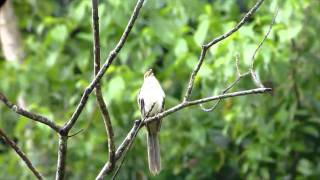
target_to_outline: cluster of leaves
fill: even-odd
[[[211,179],[212,177],[228,179],[270,179],[274,177],[285,178],[313,178],[320,177],[319,133],[320,123],[320,89],[319,51],[320,45],[317,39],[320,17],[319,2],[306,0],[298,1],[286,0],[278,4],[280,11],[270,36],[257,56],[255,68],[264,84],[274,88],[272,95],[243,97],[224,101],[214,112],[208,113],[203,112],[197,107],[185,109],[166,118],[163,123],[160,138],[163,170],[156,179]],[[136,97],[143,78],[142,74],[148,68],[153,67],[167,95],[166,100],[167,108],[181,101],[187,81],[200,53],[200,45],[232,28],[255,1],[184,0],[178,1],[162,0],[164,1],[147,1],[125,46],[103,79],[103,93],[110,109],[111,118],[115,129],[116,144],[120,143],[139,114],[136,102]],[[0,59],[0,89],[13,100],[22,97],[30,110],[47,116],[61,124],[66,121],[74,110],[83,90],[93,77],[91,17],[91,1],[80,0],[38,1],[28,1],[13,1],[23,39],[23,45],[26,57],[22,64],[13,64]],[[236,78],[235,57],[239,53],[240,68],[243,72],[248,69],[253,52],[266,33],[277,4],[267,0],[250,22],[229,38],[211,49],[196,80],[193,98],[204,97],[219,93]],[[67,176],[72,179],[93,179],[107,159],[106,135],[101,117],[94,98],[91,98],[75,127],[75,131],[82,128],[87,130],[71,139],[68,148]],[[45,176],[50,178],[54,177],[57,155],[57,135],[48,128],[16,115],[4,107],[0,105],[0,126],[13,137]],[[118,40],[133,9],[134,1],[124,3],[118,0],[100,2],[99,7],[101,39],[101,55],[103,60]],[[140,179],[149,175],[147,163],[145,135],[143,131],[138,136],[119,175],[120,179]],[[30,173],[11,150],[0,143],[0,178],[30,178]],[[235,90],[246,89],[254,86],[250,80],[244,79]]]

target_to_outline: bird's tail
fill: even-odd
[[[160,149],[158,136],[158,132],[148,132],[147,139],[148,158],[149,168],[150,172],[154,175],[160,174],[159,173],[161,169],[161,168]]]

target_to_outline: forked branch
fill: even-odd
[[[245,15],[236,26],[227,32],[220,36],[214,39],[208,43],[202,46],[201,53],[199,58],[198,63],[195,67],[195,68],[191,74],[189,81],[183,101],[187,101],[188,100],[190,96],[194,85],[194,81],[196,76],[202,65],[207,52],[209,48],[221,41],[227,38],[234,33],[240,29],[250,18],[257,10],[263,2],[265,0],[259,0]]]
[[[98,5],[98,0],[92,0],[92,17],[94,64],[94,78],[89,85],[84,91],[79,102],[70,119],[61,127],[56,124],[51,120],[43,116],[35,114],[20,107],[9,101],[7,97],[0,93],[0,101],[4,103],[8,108],[21,115],[33,120],[44,124],[48,126],[59,134],[59,140],[58,157],[56,175],[57,180],[64,179],[65,174],[67,150],[67,144],[70,131],[78,119],[86,104],[91,93],[95,88],[97,102],[99,106],[105,124],[108,140],[109,158],[105,165],[101,170],[96,179],[102,179],[114,169],[116,162],[125,157],[127,152],[132,144],[139,130],[145,123],[161,119],[173,113],[188,107],[196,105],[200,105],[207,102],[217,101],[213,108],[202,110],[212,111],[222,99],[241,96],[271,92],[272,88],[265,88],[257,79],[253,68],[256,54],[268,36],[275,21],[275,15],[267,33],[254,53],[252,59],[252,63],[248,72],[241,74],[238,65],[238,58],[236,62],[237,74],[236,80],[229,85],[220,95],[212,96],[195,100],[190,100],[194,84],[195,78],[201,67],[208,51],[211,47],[227,38],[240,29],[258,9],[264,0],[258,0],[256,4],[248,11],[235,27],[204,45],[202,45],[198,62],[190,76],[182,102],[152,117],[147,118],[142,121],[135,121],[134,125],[115,152],[113,134],[113,130],[107,106],[102,96],[100,80],[118,55],[125,43],[131,31],[143,5],[144,0],[138,0],[126,27],[116,46],[109,54],[104,64],[100,68],[100,49],[99,28]],[[39,179],[43,179],[41,175],[34,167],[30,161],[15,144],[14,142],[9,139],[0,128],[0,135],[17,153],[35,175]],[[255,84],[259,84],[258,88],[230,93],[226,93],[240,81],[240,79],[251,74]]]
[[[76,109],[69,120],[66,122],[63,128],[63,131],[67,134],[73,126],[77,120],[87,102],[89,96],[92,92],[93,90],[100,81],[103,76],[112,63],[113,61],[117,56],[120,51],[124,45],[139,14],[141,8],[143,4],[144,0],[138,0],[133,12],[127,25],[118,43],[114,49],[110,52],[105,62],[95,77],[91,82],[89,86],[85,89],[83,93],[80,101]]]
[[[208,102],[218,100],[218,102],[223,99],[228,98],[248,95],[265,93],[273,90],[270,88],[259,88],[241,91],[231,93],[227,93],[231,88],[239,82],[241,78],[250,75],[250,71],[243,74],[240,73],[238,65],[238,58],[236,64],[237,72],[237,79],[224,90],[221,95],[213,96],[196,100],[189,100],[192,90],[194,83],[195,77],[200,69],[209,48],[215,44],[225,39],[231,35],[244,25],[248,20],[256,11],[259,7],[262,4],[263,0],[259,0],[241,20],[234,28],[222,35],[206,44],[202,46],[202,49],[200,54],[199,61],[192,73],[187,87],[186,93],[181,103],[167,110],[152,117],[145,119],[140,123],[138,123],[142,121],[136,120],[134,125],[120,145],[117,149],[115,156],[115,161],[121,160],[121,157],[126,156],[126,153],[130,147],[142,125],[145,123],[161,119],[173,113],[183,109],[187,107],[195,105],[199,105]],[[113,170],[107,162],[98,175],[95,179],[102,179]],[[119,166],[121,166],[123,161],[122,159]],[[116,173],[114,177],[118,174]]]

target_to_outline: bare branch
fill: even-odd
[[[156,115],[145,120],[145,123],[148,123],[153,121],[159,118],[162,118],[168,115],[184,108],[187,107],[199,104],[216,100],[220,99],[224,99],[232,97],[243,96],[251,94],[260,94],[272,91],[272,89],[270,88],[255,88],[257,89],[253,89],[241,91],[214,96],[209,97],[191,101],[183,102],[163,112]]]
[[[138,0],[126,27],[118,43],[110,53],[100,69],[100,45],[99,28],[98,5],[98,0],[92,0],[92,27],[93,31],[94,73],[95,76],[89,85],[83,92],[79,103],[69,120],[65,123],[63,127],[58,126],[54,122],[43,116],[32,113],[12,103],[0,92],[0,100],[9,108],[19,114],[35,121],[45,124],[55,130],[59,135],[59,143],[56,176],[56,180],[62,180],[65,176],[68,136],[70,131],[78,119],[86,104],[91,93],[95,90],[97,103],[102,114],[108,137],[108,144],[109,156],[107,162],[95,179],[102,179],[113,170],[116,163],[119,159],[123,158],[114,176],[115,178],[128,152],[139,130],[145,123],[158,120],[187,107],[195,105],[200,105],[207,102],[218,100],[212,109],[213,110],[222,99],[253,94],[265,93],[271,91],[271,88],[264,88],[262,84],[259,88],[230,93],[226,93],[239,82],[241,78],[251,74],[254,82],[260,82],[257,78],[253,68],[256,54],[268,36],[274,23],[278,10],[275,15],[268,31],[264,38],[254,53],[252,59],[252,63],[250,71],[241,75],[238,66],[238,58],[236,62],[237,74],[237,79],[224,90],[221,95],[213,96],[196,100],[189,100],[194,84],[195,78],[202,65],[207,52],[213,45],[227,38],[240,29],[257,10],[264,0],[258,0],[256,4],[245,15],[236,26],[227,32],[206,44],[202,45],[201,51],[198,62],[191,74],[183,101],[175,106],[152,117],[145,118],[140,121],[136,121],[133,127],[116,151],[113,136],[113,130],[107,106],[102,96],[100,80],[118,55],[125,43],[131,31],[143,5],[144,0]],[[43,179],[41,175],[34,167],[30,161],[16,145],[14,142],[9,139],[4,132],[0,128],[0,135],[17,153],[35,175],[39,179]]]
[[[138,132],[137,130],[133,135],[133,137],[129,143],[126,149],[123,154],[124,157],[122,159],[112,178],[112,180],[114,180],[118,174],[120,170],[125,159],[126,155],[130,149]],[[156,103],[153,103],[150,109],[147,113],[144,119],[140,122],[138,127],[137,129],[139,130],[145,122],[145,121],[152,111]]]
[[[247,72],[241,75],[239,67],[239,55],[236,56],[236,63],[237,79],[231,84],[223,91],[223,94],[227,92],[230,89],[236,84],[240,81],[240,79],[250,74],[251,74],[252,79],[256,86],[261,87],[261,88],[264,87],[254,71],[254,68],[255,56],[267,38],[269,34],[271,31],[273,25],[274,25],[276,17],[278,13],[278,8],[277,8],[272,21],[270,25],[268,30],[263,39],[255,50],[252,56],[251,63],[251,67],[249,68],[249,72]],[[220,99],[210,108],[205,108],[204,109],[203,104],[200,104],[201,109],[206,112],[209,112],[214,110],[220,102],[222,100]]]
[[[89,96],[98,83],[112,63],[113,61],[116,57],[125,43],[132,28],[139,14],[141,8],[143,4],[144,0],[138,0],[133,12],[127,25],[118,43],[114,49],[110,52],[108,57],[103,65],[95,77],[90,84],[84,91],[80,101],[76,109],[69,120],[68,121],[64,126],[63,129],[63,134],[67,134],[69,131],[73,126],[77,120],[84,107],[87,102]]]
[[[246,72],[248,73],[245,73],[241,75],[241,74],[237,76],[237,77],[227,88],[222,91],[222,94],[224,94],[230,90],[232,88],[244,77],[248,76],[250,73],[251,72]],[[200,104],[201,109],[206,112],[210,112],[214,110],[221,101],[223,99],[218,99],[218,101],[210,108],[205,108],[204,109],[203,104]]]
[[[119,165],[115,173],[112,178],[113,180],[116,177],[119,171],[122,166],[123,162],[124,162],[126,153],[128,152],[131,147],[135,137],[136,137],[137,134],[139,129],[144,125],[145,121],[148,118],[144,118],[141,122],[141,120],[136,120],[134,125],[133,130],[130,131],[127,136],[126,139],[128,139],[127,141],[123,141],[123,142],[119,147],[116,154],[118,154],[119,154],[119,148],[120,150],[122,155],[124,156]],[[111,166],[110,167],[110,162],[107,162],[100,172],[96,178],[96,180],[101,180],[109,173],[113,170]],[[147,113],[146,117],[148,117],[155,105],[155,102],[151,107],[149,111]],[[119,160],[121,156],[118,156],[116,155],[115,160],[115,161]]]
[[[239,56],[237,53],[236,57],[236,61],[235,63],[237,75],[236,73],[236,77],[237,76],[236,80],[231,83],[226,89],[222,91],[222,94],[225,94],[227,92],[233,87],[240,81],[240,79],[249,74],[250,73],[246,73],[242,75],[241,75],[239,67]],[[204,104],[200,104],[200,108],[204,111],[206,112],[210,112],[214,110],[218,105],[221,101],[221,99],[220,99],[210,108],[206,108],[202,105]]]
[[[14,141],[12,141],[0,128],[0,135],[6,144],[7,144],[17,153],[27,166],[32,172],[36,177],[37,179],[42,180],[43,178],[43,177],[34,166],[30,160],[28,158],[16,144]]]
[[[187,101],[189,98],[191,94],[194,83],[195,78],[203,62],[206,55],[207,50],[212,46],[217,43],[225,39],[231,35],[243,26],[256,11],[262,3],[265,0],[259,0],[245,15],[237,25],[233,28],[224,34],[214,39],[207,44],[203,45],[202,48],[201,53],[199,58],[198,63],[195,68],[191,74],[187,88],[183,101]]]
[[[276,19],[279,9],[277,8],[273,17],[271,24],[270,24],[267,32],[264,36],[264,37],[261,42],[260,42],[258,46],[255,50],[252,56],[251,61],[251,69],[255,69],[254,68],[255,57],[257,53],[264,43],[265,41],[268,37],[271,31]]]
[[[251,65],[250,70],[253,82],[257,85],[256,86],[260,87],[264,87],[260,80],[257,76],[254,70],[254,67],[255,57],[257,53],[261,47],[262,46],[269,35],[274,24],[277,16],[278,12],[279,9],[277,8],[274,15],[271,23],[268,30],[263,39],[259,44],[257,48],[255,50],[251,59]]]
[[[218,95],[191,101],[188,101],[182,102],[171,108],[152,117],[150,117],[144,120],[144,124],[147,123],[154,121],[158,119],[162,119],[168,115],[183,109],[187,107],[196,105],[216,100],[229,98],[233,97],[242,96],[253,94],[257,94],[266,93],[272,91],[272,89],[270,88],[255,88],[257,89],[253,89],[241,91],[225,94]],[[120,159],[125,151],[125,150],[130,143],[135,137],[136,131],[139,131],[139,127],[136,122],[126,137],[118,148],[115,155],[116,159],[116,160]],[[140,121],[135,121],[138,122]]]
[[[197,99],[199,100],[187,101],[191,94],[194,81],[196,75],[200,69],[208,49],[213,45],[224,39],[228,37],[239,29],[244,23],[248,21],[249,17],[256,11],[263,1],[264,0],[259,0],[256,4],[244,17],[235,27],[226,33],[210,42],[207,44],[202,46],[201,55],[200,53],[199,61],[191,75],[188,85],[186,93],[182,102],[179,104],[167,110],[152,117],[145,119],[140,123],[140,121],[136,121],[133,127],[128,134],[121,144],[118,148],[115,155],[115,161],[119,160],[123,156],[125,156],[128,149],[129,149],[141,126],[148,122],[154,121],[162,118],[170,114],[180,110],[186,107],[211,101],[218,100],[217,104],[222,99],[231,97],[247,95],[251,94],[264,93],[268,92],[272,90],[271,88],[260,88],[237,92],[224,94],[229,90],[236,84],[238,83],[241,78],[250,74],[249,72],[242,75],[240,74],[238,66],[238,60],[237,58],[236,66],[238,74],[237,79],[223,91],[223,94],[216,96],[212,96],[207,98]],[[110,163],[107,162],[100,172],[96,179],[103,179],[107,173],[113,170],[110,167]],[[121,166],[123,161],[122,159],[120,166]],[[117,171],[114,176],[115,177],[118,171]]]
[[[129,145],[133,140],[141,126],[141,124],[142,124],[140,120],[136,120],[133,127],[132,128],[118,148],[115,154],[115,161],[118,161],[122,156],[122,155],[126,150]],[[110,165],[109,161],[108,161],[101,170],[96,178],[96,180],[103,180],[106,175],[110,173],[113,169]]]
[[[195,78],[198,72],[199,71],[205,57],[207,50],[208,49],[204,46],[202,46],[202,48],[201,53],[199,58],[198,63],[195,68],[191,74],[188,85],[185,96],[184,97],[183,101],[186,102],[189,98],[191,94],[194,83]]]
[[[13,103],[9,101],[7,97],[3,94],[0,91],[0,101],[1,101],[10,109],[18,114],[28,118],[29,119],[42,123],[50,127],[57,132],[59,132],[60,127],[54,123],[54,122],[43,116],[36,114],[33,113],[24,109]]]
[[[225,94],[214,96],[209,97],[200,99],[187,102],[183,107],[191,106],[194,105],[211,101],[219,99],[224,99],[232,97],[241,96],[243,96],[251,94],[260,94],[270,92],[273,90],[270,88],[255,88],[257,89],[253,89],[241,91]],[[151,118],[150,120],[146,120],[146,122],[148,122],[152,121]],[[173,108],[168,110],[173,111],[174,110]],[[164,114],[163,115],[159,115],[161,118]],[[169,112],[167,113],[171,113],[173,112]],[[180,109],[179,107],[178,109]]]
[[[119,160],[121,157],[121,156],[125,151],[129,145],[132,140],[133,142],[133,140],[135,136],[138,131],[138,130],[141,126],[141,122],[140,120],[136,120],[132,128],[126,137],[118,148],[115,155],[115,162]],[[96,178],[96,180],[103,180],[106,175],[110,173],[113,169],[111,166],[109,160],[103,167]]]
[[[92,92],[94,88],[98,85],[100,80],[109,67],[120,51],[126,41],[131,30],[137,18],[144,1],[145,0],[139,0],[136,5],[128,23],[118,43],[114,49],[110,52],[108,57],[103,65],[101,69],[99,70],[96,62],[99,60],[98,55],[100,58],[99,51],[99,44],[98,39],[100,38],[96,35],[100,32],[97,31],[98,25],[97,6],[97,2],[92,2],[95,7],[92,12],[93,16],[94,30],[94,44],[95,66],[95,71],[100,70],[94,73],[97,74],[90,84],[84,91],[82,95],[81,99],[76,109],[69,120],[65,124],[59,131],[60,136],[59,141],[59,147],[57,168],[56,175],[56,180],[60,180],[63,179],[65,172],[65,164],[67,152],[67,142],[68,134],[71,129],[77,120],[81,113],[88,100],[89,96]],[[99,104],[102,105],[102,111],[104,114],[104,118],[107,117],[108,119],[107,109],[104,102],[102,104],[103,99],[98,99]],[[107,132],[111,133],[108,136],[110,139],[112,135],[111,123],[107,127]],[[110,146],[111,141],[109,141],[109,148],[112,148],[113,145]],[[112,163],[109,164],[112,170]],[[108,122],[106,121],[104,122],[110,123],[110,117]],[[110,158],[110,152],[109,154],[109,160]],[[99,93],[97,97],[99,97]],[[102,98],[102,94],[100,97]]]
[[[204,46],[206,46],[208,48],[217,43],[225,39],[240,29],[250,18],[257,10],[263,2],[265,0],[258,0],[258,1],[245,15],[241,20],[235,27],[224,34],[214,39]]]
[[[56,180],[63,180],[65,175],[66,158],[67,154],[67,143],[68,137],[66,136],[59,135],[59,141],[58,158],[57,165],[56,176]]]
[[[125,138],[119,146],[116,151],[116,152],[115,156],[116,160],[120,159],[122,155],[126,149],[126,148],[133,139],[134,138],[137,131],[141,128],[140,124],[141,120],[135,120],[134,125],[129,132]]]
[[[108,140],[108,150],[109,154],[108,161],[111,167],[113,167],[114,163],[113,164],[114,160],[115,149],[114,140],[113,135],[114,137],[112,125],[109,114],[107,106],[103,98],[101,90],[101,82],[98,82],[96,86],[95,91],[96,95],[96,99],[102,115],[107,134]],[[92,17],[93,27],[92,25],[93,32],[93,36],[94,42],[93,46],[94,50],[94,74],[97,75],[97,74],[100,69],[100,47],[99,26],[98,5],[98,4],[97,0],[92,0]]]

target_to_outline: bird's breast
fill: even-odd
[[[151,116],[161,112],[164,98],[164,93],[160,85],[149,83],[146,84],[145,83],[141,90],[140,95],[144,102],[144,106],[146,114],[148,114],[148,116]],[[152,107],[152,111],[151,109]],[[149,115],[148,113],[149,111]]]
[[[159,93],[158,95],[154,92],[150,92],[144,95],[146,96],[143,97],[145,108],[145,112],[147,113],[149,112],[149,114],[147,115],[151,116],[156,114],[161,111],[163,102],[163,98]],[[152,111],[150,113],[149,111],[151,110],[152,107]]]

